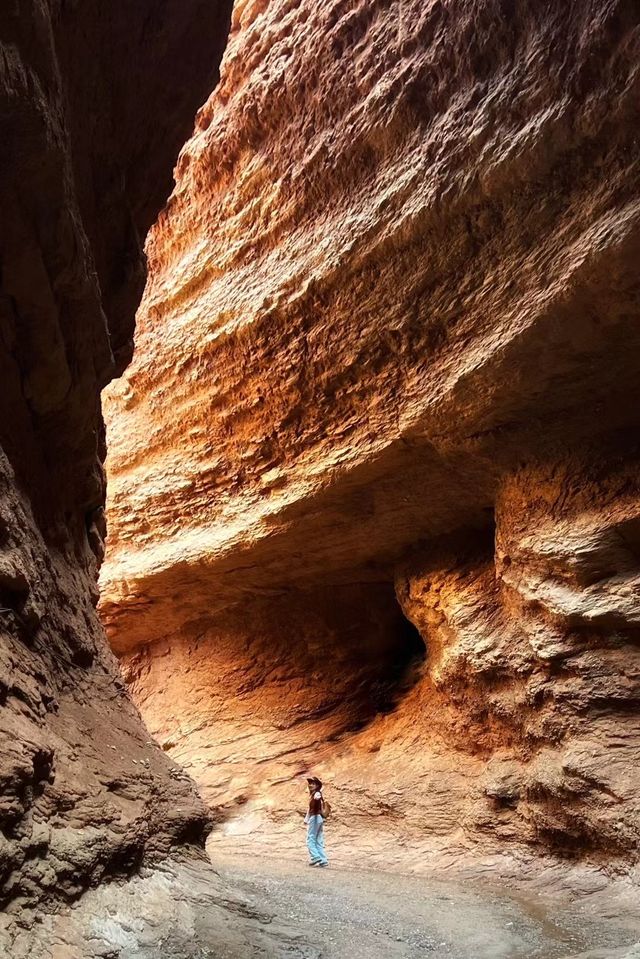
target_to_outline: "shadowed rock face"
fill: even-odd
[[[209,620],[206,613],[180,633],[126,658],[126,678],[142,711],[151,718],[155,735],[201,785],[204,798],[217,809],[218,817],[231,817],[248,803],[251,809],[257,780],[289,786],[292,777],[313,765],[319,745],[348,738],[378,715],[391,711],[414,681],[425,650],[422,643],[401,612],[391,584],[366,584],[289,593],[244,605],[241,615],[235,609]]]
[[[346,828],[366,830],[376,815],[376,840],[366,855],[452,862],[509,848],[563,851],[605,861],[636,855],[639,733],[637,726],[637,484],[639,188],[640,18],[633,2],[337,2],[298,4],[264,0],[237,4],[220,86],[199,113],[195,134],[178,161],[176,190],[147,241],[151,275],[139,316],[136,356],[125,377],[108,392],[110,549],[102,575],[102,610],[114,649],[125,656],[135,698],[167,749],[190,765],[235,834],[271,823],[261,842],[284,842],[297,774],[312,764],[331,781]],[[348,651],[377,664],[381,629],[392,649],[399,636],[389,607],[372,630],[372,592],[381,602],[393,582],[401,609],[427,644],[427,660],[385,713],[348,695],[363,675]]]
[[[215,83],[228,25],[229,3],[198,0],[142,0],[136,3],[8,0],[0,12],[0,208],[0,712],[0,891],[5,910],[0,938],[7,955],[23,955],[27,934],[3,939],[14,917],[28,928],[34,907],[54,899],[73,900],[91,884],[133,872],[148,853],[165,854],[172,846],[202,840],[207,815],[193,788],[152,742],[129,698],[95,613],[97,568],[104,549],[104,443],[99,391],[130,356],[134,316],[146,274],[141,242],[171,187],[174,158],[192,127],[194,112]]]

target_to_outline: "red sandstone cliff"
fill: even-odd
[[[640,795],[638,704],[638,344],[640,16],[632,2],[508,3],[492,0],[387,3],[337,0],[315,5],[259,0],[236,4],[220,85],[199,113],[195,134],[179,156],[176,191],[147,242],[151,276],[139,315],[136,353],[128,374],[109,391],[109,548],[102,576],[102,611],[114,649],[124,655],[135,699],[168,750],[192,769],[208,797],[239,828],[259,828],[266,814],[282,824],[296,792],[291,778],[314,762],[327,773],[344,809],[379,811],[391,840],[410,835],[416,854],[435,845],[452,858],[464,850],[553,849],[606,861],[635,856]],[[398,605],[424,638],[428,655],[421,670],[398,620]],[[389,649],[399,671],[383,707],[376,690],[389,681]]]
[[[127,693],[97,617],[97,567],[104,549],[104,439],[98,392],[130,357],[134,315],[146,277],[141,242],[171,188],[174,158],[191,129],[196,108],[213,87],[227,32],[230,3],[199,0],[140,0],[136,3],[9,0],[0,11],[0,206],[0,712],[0,884],[1,894],[0,945],[5,956],[51,956],[43,941],[36,947],[29,931],[45,930],[47,907],[75,899],[90,886],[135,872],[143,861],[203,837],[207,815],[191,784],[153,743]],[[60,929],[54,939],[59,956],[93,955],[105,941],[94,927],[92,944],[68,946]]]

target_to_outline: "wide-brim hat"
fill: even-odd
[[[318,789],[322,789],[322,782],[316,777],[307,777],[307,782],[310,783],[314,783]]]

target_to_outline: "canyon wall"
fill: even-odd
[[[125,366],[131,354],[134,316],[145,280],[144,237],[171,188],[173,166],[179,149],[191,131],[196,110],[213,88],[229,25],[230,3],[205,0],[147,0],[125,2],[9,1],[0,10],[0,126],[2,133],[0,260],[0,788],[0,950],[5,955],[72,959],[105,954],[106,943],[117,941],[118,928],[81,930],[82,907],[75,910],[75,945],[66,939],[64,913],[59,913],[55,935],[44,928],[63,904],[77,900],[88,888],[124,877],[180,848],[203,843],[209,815],[188,779],[151,740],[128,694],[97,617],[97,570],[104,550],[104,431],[100,409],[100,389]],[[138,900],[115,884],[110,899],[139,914]]]
[[[561,854],[613,865],[636,857],[640,745],[638,722],[638,479],[640,160],[638,155],[640,14],[631,0],[548,3],[514,0],[290,3],[286,0],[237,1],[219,86],[198,114],[195,133],[178,158],[175,193],[148,237],[150,277],[138,318],[134,361],[108,394],[109,541],[100,587],[102,617],[144,717],[167,750],[192,770],[221,821],[212,843],[299,843],[300,775],[313,767],[328,780],[336,804],[335,845],[384,862],[463,864],[472,856]]]

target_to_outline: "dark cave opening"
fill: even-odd
[[[427,656],[426,643],[415,625],[403,615],[392,587],[391,587],[389,600],[394,606],[389,625],[390,643],[379,665],[379,671],[370,688],[371,710],[373,714],[386,714],[392,712],[397,706],[400,700],[406,695],[419,679],[422,673]]]

